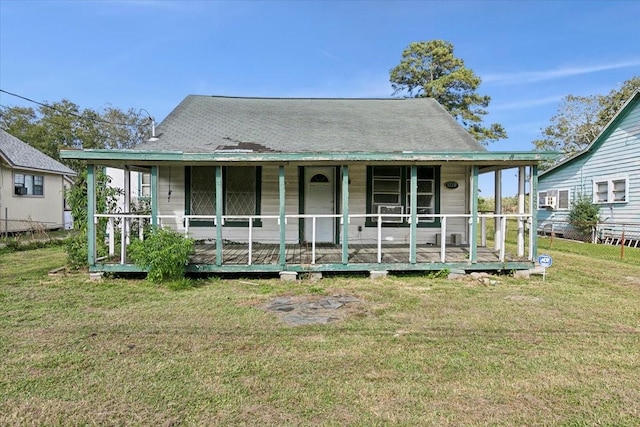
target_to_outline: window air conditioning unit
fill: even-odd
[[[401,216],[403,213],[403,206],[392,205],[394,206],[378,206],[378,213],[382,215],[390,215],[392,214],[400,216],[382,216],[382,223],[403,223],[403,217]]]
[[[544,198],[542,206],[542,207],[555,208],[556,204],[556,198],[552,196],[548,196]]]
[[[27,193],[27,188],[23,186],[19,185],[14,187],[14,191],[15,195],[26,195]]]

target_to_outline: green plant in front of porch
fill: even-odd
[[[74,184],[65,195],[73,216],[75,234],[67,240],[66,248],[68,265],[73,269],[79,269],[87,266],[88,258],[88,240],[87,229],[89,220],[87,216],[88,209],[87,172],[85,168],[76,178]],[[111,179],[102,168],[96,168],[95,174],[96,190],[96,213],[112,213],[117,211],[117,197],[123,193],[121,189],[109,186]],[[108,250],[105,241],[108,218],[99,218],[96,229],[96,250],[98,257],[107,256]]]
[[[131,243],[129,247],[129,254],[133,262],[137,265],[148,270],[147,279],[152,282],[159,283],[168,280],[175,280],[184,277],[186,267],[190,256],[194,250],[194,240],[190,238],[185,238],[182,234],[167,228],[159,228],[152,230],[148,238],[144,240],[136,240]]]

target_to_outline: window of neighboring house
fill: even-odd
[[[411,214],[411,168],[404,166],[369,166],[367,170],[367,213],[372,214],[384,213],[389,214]],[[439,225],[439,221],[432,217],[421,216],[423,215],[437,213],[439,208],[439,196],[438,187],[439,169],[431,166],[418,166],[417,171],[417,214],[420,215],[418,226],[430,226]],[[408,226],[408,218],[403,218],[399,216],[386,216],[382,220],[384,226]],[[371,217],[366,219],[366,225],[373,226],[377,224],[378,218]]]
[[[566,210],[570,209],[570,193],[568,189],[550,189],[550,190],[538,192],[538,209],[542,209],[551,207],[557,210]],[[552,199],[548,199],[551,197]]]
[[[140,176],[140,188],[139,197],[146,198],[150,198],[151,196],[151,174],[149,173],[141,173]]]
[[[233,166],[231,167],[223,167],[223,210],[222,214],[231,216],[260,215],[260,207],[261,167],[239,167]],[[187,168],[187,214],[214,216],[216,212],[215,167],[204,166]],[[227,219],[224,225],[233,226],[247,226],[249,222],[245,219]],[[210,226],[214,224],[213,220],[192,220],[192,225]],[[260,220],[254,220],[254,225],[260,225]]]
[[[628,178],[613,178],[611,179],[598,179],[594,180],[593,201],[595,203],[623,203],[628,201]]]
[[[15,194],[26,195],[33,195],[44,196],[44,176],[40,175],[22,174],[14,174],[14,180]]]

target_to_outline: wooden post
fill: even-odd
[[[445,263],[446,255],[445,250],[446,252],[446,240],[445,236],[446,236],[447,221],[447,217],[443,216],[441,219],[441,237],[440,241],[441,263]]]
[[[519,214],[517,222],[517,256],[520,257],[524,256],[524,221],[523,217],[525,210],[525,166],[520,166],[518,170],[518,214]]]
[[[531,231],[532,235],[531,248],[531,259],[532,261],[536,260],[537,256],[537,208],[531,210]],[[531,175],[530,196],[532,200],[535,198],[537,199],[538,173],[538,169],[537,165],[531,165]],[[532,206],[537,206],[537,205],[532,202]]]
[[[470,263],[477,263],[477,243],[478,209],[478,183],[479,167],[476,165],[472,166],[472,167],[471,206],[470,249]]]
[[[151,166],[151,219],[152,227],[155,228],[158,226],[158,172],[158,165]]]
[[[285,189],[285,166],[280,164],[279,169],[279,238],[280,242],[279,261],[280,265],[284,268],[286,261],[286,248],[285,244],[286,238],[286,227],[285,220],[286,222]]]
[[[216,200],[215,207],[216,245],[216,265],[221,267],[223,260],[223,242],[222,229],[223,197],[222,166],[215,166],[215,196]]]
[[[502,175],[501,170],[495,170],[494,197],[495,207],[494,211],[495,215],[494,226],[494,250],[500,250],[500,246],[502,241],[501,234],[500,220],[498,216],[502,214],[502,201],[501,197],[502,181]]]
[[[342,168],[342,264],[348,264],[348,249],[349,213],[349,165],[343,165]]]
[[[88,255],[88,266],[95,266],[96,254],[96,225],[95,221],[96,205],[95,167],[93,164],[88,164],[87,167],[87,219]]]
[[[529,240],[528,261],[535,261],[533,257],[533,246],[534,242],[537,238],[537,229],[533,227],[533,212],[537,210],[537,194],[534,194],[532,190],[533,186],[533,180],[532,165],[529,168],[529,191],[530,195],[529,202],[529,212],[530,216],[529,221]]]
[[[416,264],[417,260],[416,240],[417,240],[417,165],[412,165],[410,169],[411,173],[410,180],[410,206],[411,210],[410,219],[410,254],[409,259],[411,264]]]

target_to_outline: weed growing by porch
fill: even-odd
[[[182,280],[191,254],[194,248],[194,243],[193,239],[184,237],[182,234],[168,228],[158,228],[153,230],[145,240],[134,240],[130,246],[130,255],[133,262],[147,270],[147,279],[152,282],[157,283],[167,280]]]
[[[0,372],[0,424],[5,425],[416,425],[637,425],[640,420],[640,391],[637,386],[640,346],[640,264],[576,254],[596,246],[563,241],[562,250],[544,249],[555,259],[545,282],[498,277],[496,285],[414,276],[376,280],[341,276],[295,283],[250,278],[201,280],[196,286],[172,290],[172,281],[158,287],[143,280],[108,279],[92,283],[84,273],[47,277],[47,271],[65,264],[65,251],[56,247],[0,256],[0,298],[4,312],[0,319],[0,348],[3,354],[3,368]],[[276,296],[316,296],[320,286],[326,295],[355,295],[363,302],[362,309],[338,323],[292,327],[282,324],[276,315],[260,308]]]

